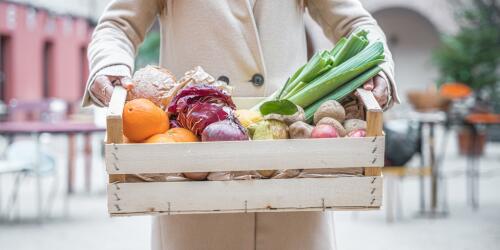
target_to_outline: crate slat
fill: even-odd
[[[168,144],[107,144],[105,157],[108,174],[161,173],[232,171],[278,169],[342,168],[347,167],[381,167],[384,163],[384,136],[379,137],[321,139],[280,140],[233,142],[178,143]]]
[[[108,185],[108,210],[113,215],[168,214],[217,213],[238,212],[256,212],[305,211],[375,209],[380,208],[382,196],[382,177],[338,177],[336,178],[316,178],[224,181],[184,182],[119,183]]]

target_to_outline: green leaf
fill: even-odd
[[[298,110],[297,106],[295,104],[288,100],[284,99],[281,100],[267,101],[260,106],[260,111],[262,115],[274,114],[287,115],[291,115],[295,114]]]

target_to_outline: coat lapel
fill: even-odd
[[[227,1],[231,5],[231,9],[237,13],[247,16],[247,18],[240,18],[241,23],[244,30],[245,39],[248,47],[251,51],[253,57],[259,67],[259,72],[252,72],[255,73],[259,73],[265,76],[267,75],[260,39],[255,18],[253,11],[253,3],[258,0],[240,0],[236,1]]]

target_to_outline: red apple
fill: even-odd
[[[311,135],[311,138],[334,138],[339,137],[339,135],[336,129],[332,126],[325,124],[320,124],[313,128]]]

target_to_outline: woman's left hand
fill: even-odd
[[[387,104],[389,95],[388,86],[387,80],[381,76],[378,75],[366,82],[363,86],[364,89],[372,92],[375,98],[378,102],[381,107],[383,108]]]

